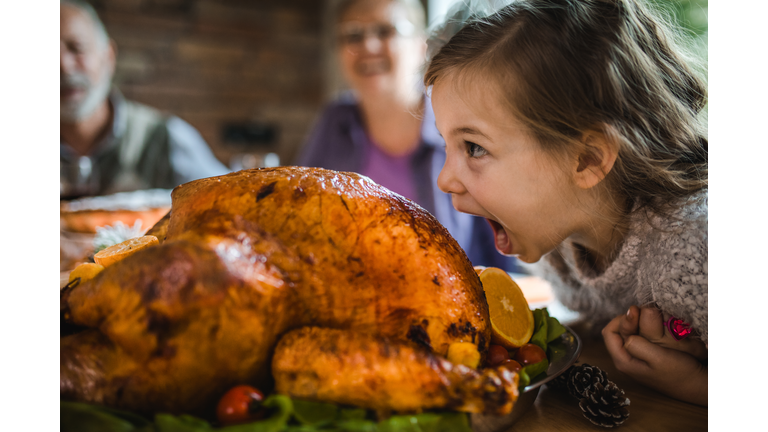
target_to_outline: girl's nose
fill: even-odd
[[[438,177],[437,182],[439,189],[445,193],[455,194],[459,194],[464,191],[464,187],[457,177],[455,168],[452,163],[452,159],[448,156]]]

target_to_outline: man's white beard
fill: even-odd
[[[60,107],[60,122],[65,123],[74,123],[82,120],[90,116],[106,99],[109,93],[111,86],[111,78],[109,69],[105,68],[102,75],[96,85],[91,84],[87,77],[81,74],[72,74],[66,77],[60,77],[60,81],[73,81],[85,86],[87,90],[86,96],[82,101],[66,103],[61,100]]]

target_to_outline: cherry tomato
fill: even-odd
[[[502,362],[499,366],[508,369],[509,371],[517,373],[518,372],[522,369],[522,367],[518,361],[511,359],[507,359]]]
[[[530,364],[535,364],[546,358],[546,354],[541,348],[534,344],[526,344],[520,347],[514,357],[514,360],[518,361],[522,366],[526,366]]]
[[[240,385],[234,387],[222,396],[217,406],[217,417],[220,422],[225,425],[236,424],[256,420],[262,417],[264,414],[261,404],[264,398],[263,393],[256,388],[246,385]]]
[[[488,353],[486,361],[488,366],[492,367],[498,365],[504,361],[510,358],[509,354],[506,348],[500,345],[491,344],[489,347]]]

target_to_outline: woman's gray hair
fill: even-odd
[[[98,35],[99,42],[104,44],[106,46],[109,42],[109,36],[103,23],[94,8],[88,2],[81,0],[60,0],[60,5],[62,6],[67,5],[78,9],[84,12],[91,20]]]
[[[404,7],[408,19],[418,33],[423,34],[426,32],[426,15],[423,6],[419,0],[389,0],[393,3],[399,4]],[[346,12],[359,3],[366,1],[367,0],[341,0],[336,7],[334,16],[335,20],[335,23],[339,23]]]

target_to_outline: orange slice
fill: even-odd
[[[482,266],[474,266],[474,269],[475,271],[478,275],[479,276],[481,272],[487,268],[488,267]]]
[[[534,331],[534,322],[533,315],[530,309],[521,289],[504,270],[493,267],[489,267],[480,271],[479,276],[488,301],[492,331],[492,343],[501,345],[508,349],[518,348],[529,341]]]
[[[135,253],[148,247],[160,244],[156,236],[148,235],[127,240],[104,249],[94,255],[94,260],[96,263],[106,267]]]

